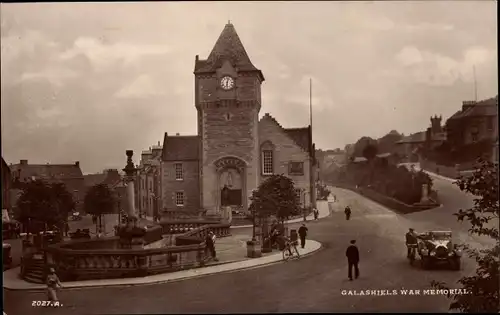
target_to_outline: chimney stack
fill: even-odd
[[[158,141],[158,146],[160,146],[160,141]]]
[[[20,160],[20,164],[23,165],[28,165],[28,160]]]
[[[195,61],[199,61],[199,55],[196,55],[195,57]]]
[[[177,133],[176,132],[176,136],[179,136],[181,134]]]
[[[76,167],[79,167],[80,166],[80,162],[78,161],[76,161],[75,164]]]

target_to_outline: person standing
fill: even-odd
[[[69,231],[70,229],[68,221],[65,221],[64,230],[65,237],[68,237]]]
[[[51,301],[58,301],[57,293],[57,289],[58,285],[61,289],[63,287],[58,277],[55,272],[55,268],[50,268],[46,280],[47,288],[48,300]]]
[[[218,261],[218,260],[216,256],[215,243],[216,237],[212,230],[207,235],[205,239],[205,243],[207,247],[207,249],[211,256],[214,261]]]
[[[319,210],[316,208],[315,207],[313,211],[314,215],[314,219],[317,220],[318,220],[319,214]]]
[[[352,274],[352,270],[354,267],[355,275],[356,280],[359,276],[359,266],[358,268],[359,260],[359,251],[356,245],[355,246],[356,241],[351,239],[350,243],[351,245],[347,248],[346,252],[346,256],[348,260],[348,277],[351,282],[353,279]]]
[[[351,210],[349,206],[347,206],[346,205],[345,209],[344,213],[345,211],[346,220],[349,220],[351,215]]]
[[[304,248],[305,246],[306,238],[308,230],[308,228],[304,225],[306,224],[301,224],[303,225],[299,228],[298,233],[300,238],[301,248]]]

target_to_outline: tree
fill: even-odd
[[[283,175],[272,175],[259,185],[258,189],[253,192],[251,199],[252,203],[251,207],[259,217],[264,218],[274,215],[282,222],[286,219],[295,214],[300,213],[300,207],[293,181],[289,178]]]
[[[378,153],[378,149],[377,145],[370,143],[363,148],[362,154],[368,161],[372,161],[377,155]]]
[[[450,306],[450,310],[458,310],[465,313],[496,313],[500,312],[499,301],[499,291],[500,245],[498,225],[499,214],[498,181],[498,165],[488,161],[480,160],[479,167],[470,178],[460,177],[455,184],[463,191],[475,195],[474,206],[466,210],[460,209],[455,215],[459,221],[467,220],[471,226],[468,232],[473,235],[486,236],[493,240],[492,245],[484,249],[474,249],[466,245],[461,245],[467,254],[476,261],[477,265],[475,275],[462,277],[458,282],[470,294],[451,294],[447,297],[454,299]],[[444,283],[432,281],[432,286],[441,289],[446,289]]]
[[[63,183],[55,183],[49,184],[41,180],[35,180],[23,184],[22,193],[17,202],[17,206],[19,210],[17,214],[17,219],[27,227],[27,233],[35,232],[36,233],[44,230],[48,227],[57,226],[62,231],[62,225],[67,219],[68,213],[74,209],[75,205],[72,195],[68,191]]]
[[[395,130],[393,130],[378,140],[378,149],[379,153],[393,153],[397,145],[396,143],[404,137]]]
[[[109,213],[114,213],[116,208],[117,202],[115,195],[111,189],[105,184],[101,183],[91,187],[86,194],[84,200],[84,208],[86,212],[95,216],[99,219],[99,227],[102,227],[102,215]]]

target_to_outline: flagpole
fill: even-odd
[[[312,120],[313,122],[312,113],[312,78],[310,78],[310,84],[309,88],[310,88],[309,98],[310,120],[311,134],[312,132]]]
[[[473,67],[474,82],[474,86],[475,100],[477,103],[477,84],[476,73],[475,64]]]

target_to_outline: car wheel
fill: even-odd
[[[450,261],[451,263],[452,269],[457,271],[461,270],[461,260],[459,259],[454,259]]]

